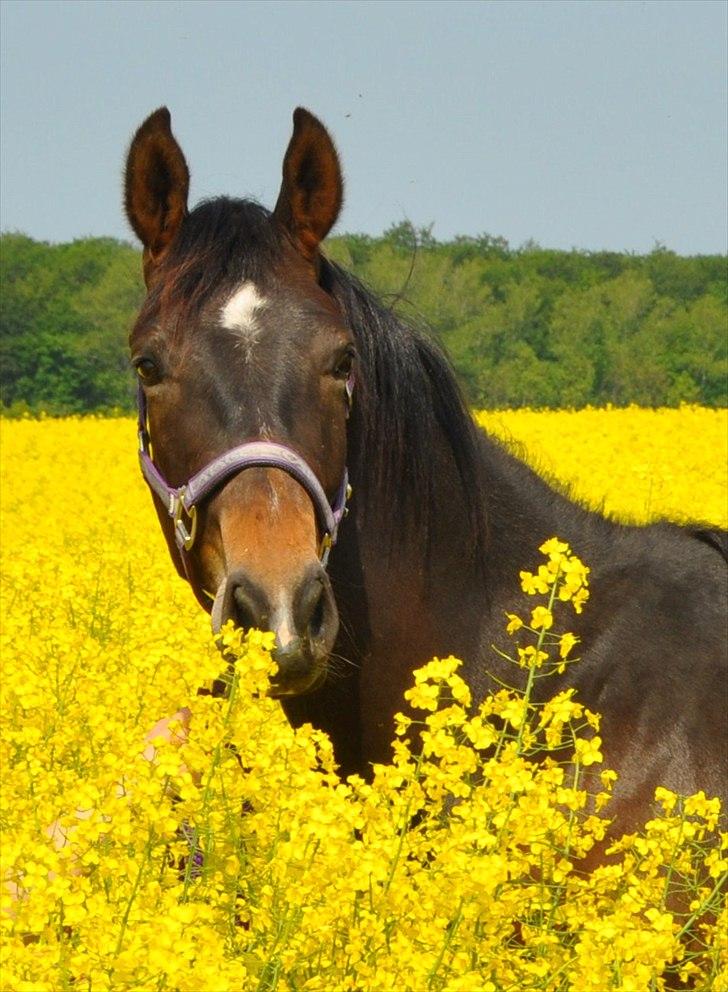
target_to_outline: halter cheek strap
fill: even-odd
[[[235,447],[214,459],[179,488],[170,486],[154,463],[151,454],[146,412],[146,400],[141,384],[138,388],[138,424],[140,470],[149,486],[165,505],[174,525],[174,535],[186,572],[188,571],[184,552],[191,549],[196,538],[197,507],[228,478],[247,468],[258,467],[271,467],[281,469],[294,478],[306,491],[313,503],[318,523],[323,535],[320,551],[321,563],[326,566],[331,548],[336,541],[339,525],[346,512],[346,504],[351,495],[346,468],[334,501],[330,503],[316,475],[304,459],[289,447],[275,442],[261,441],[248,442]],[[347,399],[350,407],[353,394],[353,377],[346,382]]]

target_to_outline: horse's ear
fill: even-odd
[[[293,114],[294,130],[284,158],[282,186],[273,214],[286,228],[299,248],[307,258],[314,259],[318,246],[338,218],[343,198],[343,179],[337,151],[327,130],[317,118],[304,108],[298,107]]]
[[[189,185],[189,171],[183,154],[171,131],[170,114],[166,107],[161,107],[149,116],[134,135],[128,154],[125,173],[125,209],[130,224],[144,246],[144,265],[147,282],[150,270],[160,262],[177,233],[187,212],[187,200]]]

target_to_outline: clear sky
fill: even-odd
[[[530,238],[549,247],[649,251],[657,241],[683,254],[726,252],[728,5],[722,0],[531,0],[392,2],[364,0],[266,2],[175,0],[2,0],[0,227],[56,242],[92,234],[132,238],[120,210],[121,169],[130,134],[150,111],[166,102],[192,171],[192,200],[220,193],[251,196],[273,206],[294,106],[304,104],[326,123],[338,143],[347,179],[347,199],[338,230],[377,234],[403,219],[433,227],[436,238],[490,232],[518,245]]]

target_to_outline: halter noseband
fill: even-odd
[[[186,572],[189,576],[185,552],[191,549],[195,541],[197,524],[197,508],[223,481],[245,469],[255,467],[274,467],[284,471],[295,479],[306,491],[312,501],[323,536],[319,552],[322,565],[326,567],[330,551],[336,541],[339,525],[346,512],[346,504],[351,495],[346,468],[334,502],[330,503],[316,475],[304,459],[290,448],[280,443],[264,441],[253,441],[236,446],[214,459],[181,486],[175,487],[169,485],[153,462],[147,420],[146,399],[140,383],[137,392],[139,459],[141,471],[150,488],[166,506],[168,514],[173,519],[175,540]],[[346,381],[347,399],[351,407],[353,393],[353,376]]]

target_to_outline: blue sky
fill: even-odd
[[[273,206],[294,106],[304,104],[326,123],[338,143],[347,177],[347,199],[338,230],[377,234],[401,219],[433,227],[436,237],[490,232],[518,245],[530,238],[550,247],[649,251],[657,241],[683,254],[726,252],[728,6],[721,0],[613,0],[448,2],[308,2],[251,2],[111,0],[4,0],[1,5],[0,226],[54,242],[94,234],[133,239],[119,207],[123,158],[132,131],[151,110],[166,102],[192,171],[192,200],[220,193],[253,196]]]

